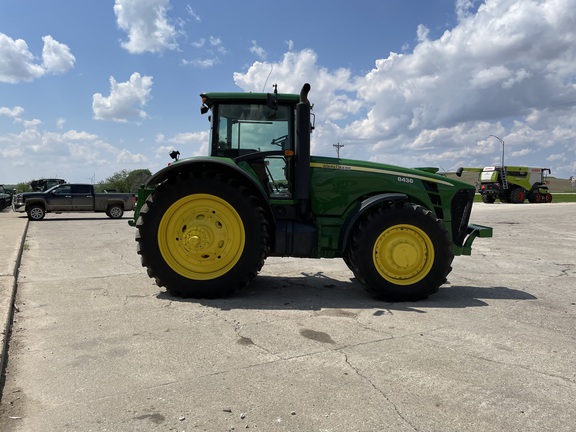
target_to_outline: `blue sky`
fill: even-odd
[[[269,2],[257,0],[242,3],[157,0],[78,1],[74,0],[0,0],[0,183],[13,184],[43,177],[60,177],[72,182],[101,181],[121,170],[147,168],[154,172],[168,164],[170,149],[178,149],[183,157],[207,154],[208,122],[199,112],[201,91],[270,91],[275,83],[281,92],[298,92],[303,83],[309,81],[317,126],[312,139],[313,154],[336,156],[335,143],[343,144],[340,156],[408,166],[439,166],[444,170],[501,163],[502,143],[491,135],[504,139],[507,164],[550,167],[554,176],[568,178],[576,172],[576,0],[386,0]]]

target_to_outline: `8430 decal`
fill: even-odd
[[[412,184],[414,183],[414,179],[409,177],[398,176],[397,179],[398,182],[400,182]]]

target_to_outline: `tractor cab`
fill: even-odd
[[[289,199],[294,197],[294,185],[292,173],[294,169],[294,158],[297,152],[296,137],[296,107],[300,100],[299,95],[287,94],[278,94],[276,90],[273,94],[239,93],[211,93],[201,94],[202,102],[201,114],[209,113],[210,129],[210,156],[233,159],[234,163],[252,173],[262,185],[270,199]]]

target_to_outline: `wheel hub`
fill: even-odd
[[[417,227],[410,225],[397,225],[387,229],[380,235],[375,243],[373,251],[373,261],[379,273],[386,279],[396,284],[405,285],[413,284],[424,278],[431,269],[434,259],[434,252],[432,242],[426,233]]]
[[[245,240],[244,227],[241,218],[233,207],[224,200],[216,196],[204,194],[195,194],[183,198],[172,204],[165,213],[159,226],[158,241],[161,252],[168,265],[180,274],[190,279],[203,280],[213,279],[224,274],[236,264],[243,252]]]

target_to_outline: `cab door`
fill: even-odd
[[[74,211],[92,211],[94,208],[94,197],[92,191],[91,185],[79,185],[72,185],[71,196],[72,194],[72,205]]]
[[[72,211],[72,200],[71,185],[65,184],[53,189],[50,193],[49,204],[49,209],[52,211]]]

